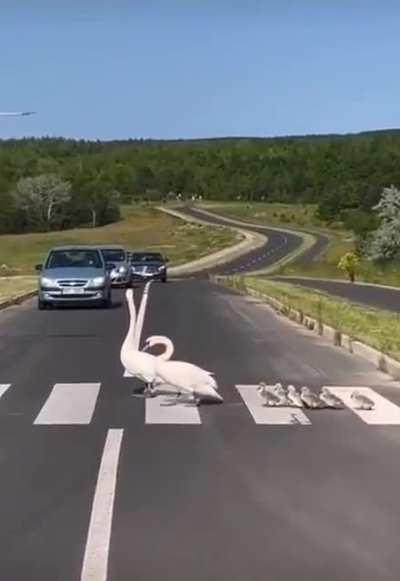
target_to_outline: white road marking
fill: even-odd
[[[108,560],[115,492],[119,459],[123,433],[123,429],[110,429],[107,435],[100,466],[92,508],[82,569],[81,576],[81,581],[107,581]]]
[[[293,425],[297,424],[306,425],[311,425],[309,418],[299,409],[291,407],[269,407],[263,405],[263,401],[257,392],[258,385],[235,385],[245,403],[256,424],[271,425]]]
[[[40,425],[48,425],[53,424],[57,425],[74,424],[89,424],[92,418],[101,383],[59,383],[55,384],[49,396],[35,420],[33,424]]]
[[[347,407],[348,407],[366,423],[370,425],[400,425],[400,407],[391,402],[370,388],[366,387],[334,387],[328,386],[330,391],[341,398]],[[375,408],[372,410],[363,410],[355,409],[351,397],[351,393],[356,390],[375,402]]]
[[[159,395],[153,398],[146,398],[145,415],[145,424],[191,424],[196,425],[201,424],[201,418],[197,406],[187,401],[183,401],[182,395],[182,401],[176,400],[174,396]]]
[[[0,384],[0,399],[4,394],[11,386],[11,384]]]

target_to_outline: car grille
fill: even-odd
[[[158,272],[158,268],[154,266],[133,266],[133,272],[139,274],[154,274]]]
[[[83,287],[87,284],[88,280],[86,279],[69,279],[65,280],[58,280],[58,283],[60,287],[69,288],[76,288]]]

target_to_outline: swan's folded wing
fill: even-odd
[[[201,368],[188,362],[178,361],[157,361],[157,375],[165,382],[185,390],[192,390],[201,385],[207,385],[215,389],[217,385],[215,380],[208,372]]]

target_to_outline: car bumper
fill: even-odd
[[[139,281],[158,280],[162,280],[166,278],[168,274],[164,271],[165,272],[149,273],[132,273],[132,280]]]
[[[64,294],[62,290],[39,289],[38,295],[40,301],[47,303],[77,304],[82,303],[99,302],[107,299],[110,291],[106,288],[102,288],[98,289],[85,290],[83,293],[71,294]]]

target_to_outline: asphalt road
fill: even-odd
[[[290,281],[301,286],[318,290],[358,303],[395,312],[400,312],[400,290],[378,286],[344,282],[295,277],[290,277]],[[265,246],[239,258],[229,264],[209,270],[210,272],[222,274],[237,274],[254,271],[273,264],[300,246],[301,242],[300,237],[293,234],[254,226],[246,222],[246,229],[266,234],[269,238]],[[325,248],[329,241],[328,237],[319,234],[314,245],[299,257],[295,261],[305,264],[315,259]],[[194,208],[185,208],[180,210],[189,215],[200,218],[213,224],[230,224],[222,217],[216,215],[212,217]],[[275,279],[288,280],[284,277],[276,276]]]
[[[215,372],[225,403],[196,407],[161,396],[147,399],[134,394],[138,381],[124,376],[118,354],[128,326],[128,315],[122,291],[115,291],[112,310],[80,309],[37,311],[34,300],[0,312],[0,439],[0,579],[7,581],[136,581],[210,581],[252,581],[306,579],[318,581],[398,581],[400,565],[398,546],[400,515],[398,509],[400,433],[400,391],[397,384],[364,362],[272,313],[265,305],[199,279],[151,285],[142,335],[167,334],[175,344],[176,358],[190,361]],[[272,426],[271,410],[262,407],[253,387],[261,381],[307,385],[316,391],[323,385],[371,387],[375,397],[384,396],[383,411],[363,419],[352,410],[313,411]],[[134,298],[138,309],[143,291],[137,287]],[[381,425],[365,423],[377,417]],[[384,425],[395,417],[398,425]]]
[[[264,246],[258,249],[249,252],[243,256],[227,263],[222,266],[206,269],[209,273],[232,274],[237,274],[254,271],[270,266],[299,247],[301,243],[301,239],[298,235],[284,232],[277,231],[262,227],[250,225],[247,229],[267,235],[268,239]],[[196,218],[199,218],[212,224],[230,225],[230,222],[223,217],[215,215],[205,214],[197,208],[191,207],[178,208],[180,212]]]

